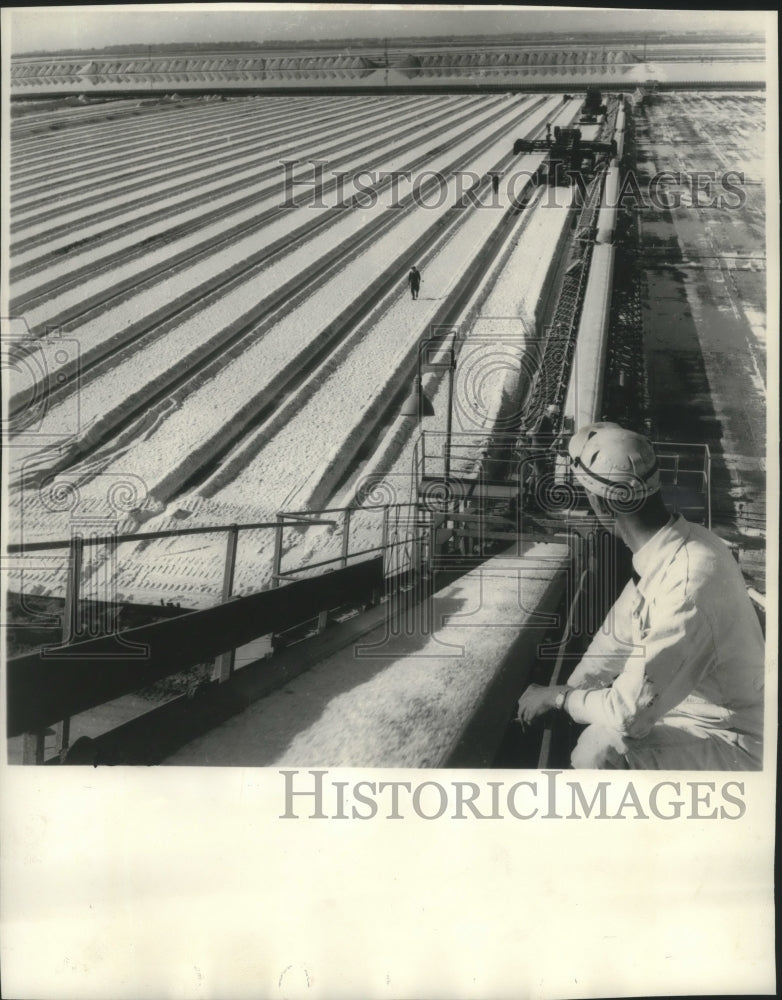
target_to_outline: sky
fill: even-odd
[[[284,40],[341,40],[353,37],[386,37],[476,34],[497,35],[513,32],[650,31],[763,30],[758,15],[745,11],[684,11],[599,8],[491,7],[412,5],[339,5],[272,4],[137,5],[21,7],[5,8],[4,29],[10,29],[12,53],[98,48],[115,44],[148,44],[156,42],[210,42]]]

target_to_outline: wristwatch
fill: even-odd
[[[568,691],[560,691],[555,698],[554,707],[558,710],[564,709],[565,703],[567,697]]]

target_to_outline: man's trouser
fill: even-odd
[[[762,769],[762,742],[757,739],[728,731],[709,729],[679,718],[671,719],[666,717],[653,727],[645,737],[632,738],[598,725],[590,725],[583,731],[571,756],[571,766],[580,769],[734,770],[741,771]]]

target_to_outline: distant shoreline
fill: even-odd
[[[392,48],[471,47],[476,43],[488,47],[537,47],[549,45],[601,46],[617,44],[639,46],[644,44],[669,46],[703,44],[712,42],[720,44],[762,44],[765,40],[763,33],[751,32],[744,34],[714,32],[710,33],[686,32],[682,33],[619,31],[613,33],[595,32],[580,32],[569,34],[546,32],[527,32],[516,35],[463,35],[419,37],[381,37],[351,38],[344,41],[311,39],[286,40],[278,39],[265,41],[177,42],[145,44],[123,44],[93,48],[34,50],[13,53],[12,58],[120,55],[133,53],[164,54],[192,52],[248,51],[259,52],[265,50],[311,50],[315,48],[330,51],[349,51],[362,48],[382,48],[387,45]]]

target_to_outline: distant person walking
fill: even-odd
[[[412,266],[408,275],[408,280],[410,287],[412,299],[416,300],[418,297],[420,286],[422,279],[421,275],[416,266]]]

